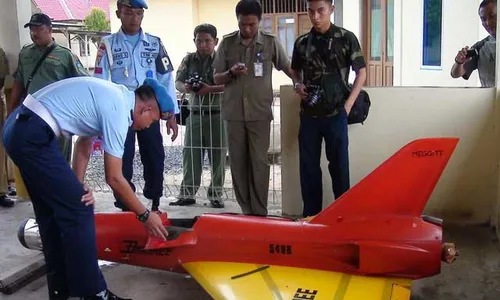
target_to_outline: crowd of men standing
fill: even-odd
[[[117,32],[103,38],[97,55],[94,73],[89,74],[75,55],[67,48],[56,43],[52,36],[52,23],[47,15],[39,13],[33,15],[25,27],[29,27],[33,43],[22,48],[14,76],[13,88],[5,109],[5,100],[2,94],[0,121],[3,128],[5,116],[21,105],[26,97],[53,83],[72,77],[91,76],[122,85],[130,91],[135,91],[149,79],[163,86],[170,99],[177,99],[176,90],[187,95],[189,116],[183,122],[186,126],[183,156],[183,179],[178,199],[169,205],[188,206],[193,205],[200,185],[203,159],[206,152],[211,163],[212,179],[207,195],[213,208],[224,208],[222,194],[224,181],[226,148],[229,155],[232,181],[236,197],[243,214],[265,216],[268,212],[269,165],[267,153],[269,147],[273,97],[272,80],[273,69],[284,72],[293,82],[295,91],[301,100],[300,127],[298,136],[301,186],[304,217],[316,215],[322,210],[322,180],[320,162],[322,143],[324,139],[335,199],[350,189],[347,127],[349,115],[366,79],[366,66],[359,40],[351,31],[330,22],[334,9],[333,0],[307,0],[307,9],[312,26],[311,30],[295,39],[291,60],[275,35],[258,29],[263,13],[259,0],[240,0],[235,7],[238,29],[219,40],[216,27],[210,24],[200,24],[194,29],[193,36],[196,51],[185,56],[176,71],[161,39],[144,31],[142,27],[144,12],[148,7],[144,0],[117,0],[116,16],[121,20],[121,27]],[[160,125],[158,121],[139,131],[129,129],[124,144],[122,172],[134,192],[136,187],[132,181],[136,136],[144,169],[144,196],[152,201],[152,211],[158,211],[163,193],[164,164],[165,156]],[[456,57],[451,76],[468,78],[474,69],[479,69],[481,80],[485,85],[491,81],[491,66],[486,63],[493,53],[496,27],[496,1],[484,0],[479,11],[484,27],[489,29],[490,37],[475,45],[476,55],[467,53],[468,48],[462,49]],[[59,273],[54,270],[47,272],[50,299],[68,299],[64,293],[70,285],[85,299],[122,299],[106,290],[91,296],[71,274]],[[8,162],[4,150],[0,146],[0,206],[12,207],[15,203],[6,196],[14,190],[9,190]],[[49,253],[52,268],[62,268],[63,261],[95,264],[94,251],[76,252],[65,258]],[[52,205],[66,206],[62,203],[46,205],[42,211],[37,201],[51,203],[46,200],[54,195],[37,195],[34,205],[38,218],[55,219]],[[69,164],[72,156],[71,138],[60,136],[59,149]],[[9,71],[5,53],[0,48],[0,87],[3,91],[5,77]],[[167,130],[173,140],[177,139],[179,118],[166,118]],[[127,195],[123,200],[115,193],[115,207],[125,211],[131,209],[124,203],[132,203]],[[351,68],[355,73],[355,79],[349,92],[342,87],[347,84]],[[79,146],[83,143],[90,149],[91,139],[79,139]],[[96,282],[102,279],[100,274],[94,274]],[[180,113],[179,107],[175,104],[175,113]],[[72,217],[66,217],[66,222],[72,222]],[[80,270],[66,270],[71,273]],[[104,81],[94,79],[100,84]]]
[[[292,61],[277,38],[259,27],[263,12],[258,0],[240,0],[234,9],[239,29],[222,37],[220,44],[216,26],[202,23],[194,28],[193,37],[196,51],[185,56],[174,75],[175,68],[161,39],[143,30],[142,23],[147,3],[143,0],[117,0],[116,15],[121,23],[119,31],[101,39],[93,74],[89,74],[74,54],[67,48],[56,43],[52,36],[52,25],[49,16],[35,13],[25,27],[29,27],[33,44],[27,45],[21,50],[10,100],[7,104],[7,114],[13,111],[25,97],[52,83],[69,77],[92,76],[123,85],[133,91],[147,78],[155,78],[165,87],[172,98],[177,99],[176,90],[185,95],[189,116],[183,121],[186,128],[183,153],[183,179],[178,199],[169,205],[188,206],[196,204],[196,195],[201,183],[202,166],[206,152],[211,165],[211,181],[207,195],[213,208],[224,208],[224,202],[222,198],[225,175],[226,154],[229,154],[232,181],[237,200],[244,214],[267,216],[270,165],[267,154],[269,147],[273,97],[272,80],[273,69],[284,72],[293,82],[295,90],[302,100],[301,105],[299,141],[301,185],[304,202],[304,217],[316,214],[321,210],[322,192],[320,161],[322,139],[326,141],[326,153],[330,162],[329,169],[333,183],[335,197],[339,197],[349,188],[347,116],[366,79],[365,65],[359,41],[353,33],[330,22],[334,9],[332,0],[313,0],[306,2],[312,26],[310,32],[296,38]],[[140,131],[129,130],[125,144],[122,169],[124,176],[135,192],[135,186],[132,181],[136,136],[138,141],[140,157],[144,167],[144,196],[152,201],[152,211],[159,210],[163,189],[165,155],[159,121]],[[342,81],[347,82],[351,66],[357,75],[351,93],[347,96],[338,87]],[[60,149],[69,163],[71,159],[71,139],[60,137]],[[177,138],[179,118],[167,120],[167,129],[173,141]],[[320,97],[313,102],[310,94],[315,86],[320,86]],[[124,211],[129,210],[115,193],[115,206]],[[0,198],[2,206],[13,206],[13,201],[7,198]],[[339,66],[332,64],[332,55],[336,55]],[[198,75],[199,82],[196,86],[191,79]]]

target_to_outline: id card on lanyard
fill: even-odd
[[[258,52],[257,55],[257,59],[255,63],[254,61],[254,71],[255,77],[263,77],[263,67],[262,52]]]

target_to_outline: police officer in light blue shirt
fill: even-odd
[[[47,268],[49,299],[56,300],[80,297],[87,300],[94,299],[122,300],[109,291],[98,266],[92,193],[84,183],[85,171],[90,157],[92,136],[102,136],[103,142],[106,182],[121,198],[125,206],[136,214],[139,221],[143,222],[150,235],[166,239],[167,233],[159,216],[145,208],[123,176],[122,169],[122,158],[125,142],[129,129],[142,131],[161,119],[170,120],[174,116],[176,100],[171,98],[164,87],[155,79],[146,79],[143,84],[134,91],[128,90],[125,86],[91,77],[78,77],[59,81],[45,87],[32,95],[28,95],[22,104],[9,117],[4,125],[3,142],[8,154],[19,168],[32,202],[42,241]],[[69,137],[75,135],[79,136],[75,149],[75,156],[72,170],[58,148],[58,137],[63,135]]]
[[[156,78],[167,90],[172,99],[176,99],[175,85],[173,75],[173,67],[170,59],[159,37],[154,36],[144,32],[141,27],[144,11],[148,7],[144,0],[117,0],[118,9],[116,13],[122,24],[119,31],[103,38],[96,59],[94,76],[127,86],[131,90],[136,89],[146,77]],[[137,133],[137,137],[142,161],[144,166],[144,175],[145,185],[143,193],[145,197],[153,201],[152,210],[158,210],[159,202],[163,192],[163,178],[165,156],[162,137],[159,123],[154,123],[147,129]],[[133,175],[133,161],[135,154],[135,135],[134,131],[129,131],[125,145],[125,152],[123,158],[123,174],[135,192],[135,187],[131,180]],[[173,129],[172,142],[177,136],[177,124],[175,120],[169,120],[167,124],[168,135]],[[119,196],[115,194],[116,201],[114,206],[126,210]],[[176,112],[179,112],[176,101]]]

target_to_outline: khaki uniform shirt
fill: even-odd
[[[26,93],[31,94],[52,83],[66,78],[82,76],[90,76],[81,63],[77,56],[72,53],[70,49],[59,45],[57,45],[45,59],[35,74],[31,83],[29,89]],[[14,74],[14,78],[24,86],[25,88],[28,81],[28,79],[40,58],[42,57],[44,50],[39,49],[34,43],[23,47],[19,55],[19,60],[18,67]]]
[[[215,53],[211,56],[204,59],[200,56],[198,52],[190,53],[184,57],[177,71],[176,77],[176,81],[184,82],[195,73],[199,74],[201,78],[201,81],[211,86],[215,85],[214,78],[214,74],[212,65]],[[195,111],[205,110],[208,111],[219,111],[222,93],[211,93],[199,96],[192,92],[186,95],[189,102],[188,110]]]
[[[273,100],[272,77],[273,65],[279,71],[289,68],[290,61],[283,47],[275,36],[259,30],[254,40],[248,47],[244,45],[239,30],[224,36],[217,50],[213,65],[215,73],[222,73],[228,70],[235,64],[239,62],[245,63],[248,69],[248,75],[242,75],[225,84],[224,94],[222,102],[222,119],[232,121],[247,121],[272,120],[273,116],[271,107]],[[260,53],[263,61],[263,77],[255,77],[254,66],[258,53]]]

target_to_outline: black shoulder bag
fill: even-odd
[[[26,96],[27,95],[29,86],[32,81],[34,76],[45,59],[56,46],[55,42],[54,44],[53,42],[52,45],[46,49],[44,53],[37,63],[35,67],[31,73],[29,77],[26,85],[24,89],[24,93],[22,98],[23,100]]]

